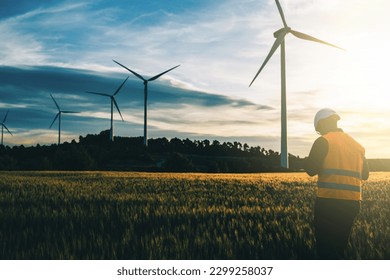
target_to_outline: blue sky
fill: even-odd
[[[50,95],[54,96],[63,110],[80,111],[78,114],[64,115],[62,125],[62,141],[77,140],[79,135],[94,134],[109,128],[110,109],[109,99],[84,93],[90,91],[113,93],[126,77],[131,76],[116,98],[125,121],[115,112],[115,134],[122,136],[143,136],[143,86],[141,81],[111,60],[116,60],[145,77],[151,77],[179,64],[180,66],[149,85],[148,123],[150,138],[171,137],[245,142],[252,145],[280,151],[280,60],[278,50],[251,88],[247,87],[266,56],[274,41],[273,32],[283,26],[274,1],[269,0],[163,1],[152,0],[148,1],[16,1],[1,0],[0,7],[0,119],[10,110],[6,124],[14,135],[5,135],[5,145],[32,145],[57,143],[57,130],[49,126],[57,112]],[[386,12],[390,7],[385,0],[359,1],[280,0],[288,24],[295,29],[345,48],[345,52],[315,43],[300,40],[290,35],[286,36],[288,127],[289,153],[305,157],[317,135],[313,129],[313,116],[322,107],[332,107],[341,114],[340,126],[366,147],[368,157],[390,157],[390,150],[386,147],[390,137],[389,110],[386,68],[390,60],[387,53],[390,45],[387,28],[390,24]]]

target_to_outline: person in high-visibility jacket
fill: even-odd
[[[305,171],[311,176],[318,175],[318,186],[316,192],[316,197],[314,211],[314,224],[318,258],[323,259],[343,259],[345,250],[347,246],[349,237],[354,221],[360,210],[362,197],[362,180],[367,180],[369,176],[369,170],[365,154],[365,149],[360,144],[338,127],[337,123],[340,117],[333,109],[325,108],[317,112],[314,119],[315,130],[322,136],[315,140],[308,156],[305,161]]]

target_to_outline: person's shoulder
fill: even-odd
[[[347,133],[343,131],[342,131],[345,136],[346,137],[350,139],[352,141],[356,143],[361,146],[362,146],[354,137]]]
[[[327,145],[328,143],[327,139],[323,136],[318,137],[316,140],[315,140],[313,145]]]

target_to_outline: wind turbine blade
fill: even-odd
[[[57,113],[53,121],[49,127],[49,130],[53,125],[54,123],[57,119],[60,113],[61,112]]]
[[[275,0],[276,4],[278,9],[284,25],[284,27],[288,27],[286,22],[285,19],[283,11],[280,4],[278,0]]]
[[[144,81],[146,81],[142,76],[134,71],[133,71],[120,63],[114,60],[112,61],[114,62],[126,69],[132,73],[132,74],[141,79]]]
[[[159,74],[149,79],[148,80],[148,81],[152,81],[157,79],[161,76],[174,69],[180,66],[181,65],[178,65],[174,67]]]
[[[5,129],[6,129],[9,134],[13,136],[13,135],[9,130],[5,124],[4,123],[2,124]]]
[[[81,112],[73,111],[60,111],[63,113],[79,113]]]
[[[7,112],[3,120],[3,122],[4,124],[6,120],[9,112],[9,110],[7,110]]]
[[[98,95],[109,97],[111,97],[111,95],[105,93],[101,93],[97,92],[86,91],[86,93],[88,93]]]
[[[52,95],[51,93],[50,95],[54,102],[59,111],[60,111],[60,108],[58,104]]]
[[[117,103],[114,97],[112,97],[112,100],[121,117],[122,121],[124,121],[124,120],[121,113]]]
[[[285,34],[283,34],[277,38],[274,43],[270,51],[265,60],[256,74],[249,86],[250,87],[267,63],[277,49],[284,39]]]
[[[130,77],[128,76],[125,80],[115,92],[113,95],[114,96],[118,93],[128,79]]]
[[[342,48],[332,44],[326,42],[311,36],[294,30],[290,30],[290,34],[291,33],[295,36],[301,39],[312,41],[323,44],[328,45],[342,50],[346,50]]]

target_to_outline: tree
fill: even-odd
[[[196,171],[196,169],[194,165],[191,160],[187,157],[179,153],[175,152],[169,156],[169,157],[165,163],[164,166],[165,171],[176,172],[183,172]]]

